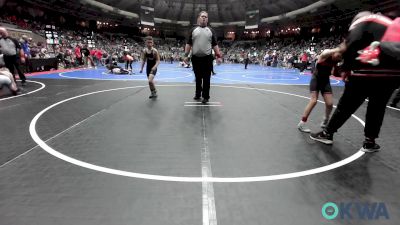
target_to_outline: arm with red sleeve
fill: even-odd
[[[380,41],[384,34],[388,26],[388,20],[384,17],[377,15],[372,15],[358,20],[353,23],[350,27],[349,33],[346,39],[346,49],[347,49],[343,55],[343,62],[342,69],[345,74],[349,75],[352,70],[354,75],[366,75],[356,71],[372,71],[380,68],[368,65],[357,60],[360,51],[368,47],[372,42],[376,41]]]

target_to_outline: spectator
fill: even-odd
[[[74,51],[75,52],[76,66],[84,65],[83,64],[81,49],[81,45],[79,44],[77,44]]]
[[[308,56],[306,52],[303,52],[302,56],[301,57],[301,67],[300,72],[302,72],[307,68],[308,60]]]

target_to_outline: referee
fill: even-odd
[[[185,62],[188,63],[188,55],[192,49],[192,62],[196,80],[196,89],[195,93],[194,100],[199,100],[202,96],[202,103],[207,103],[210,97],[209,93],[210,87],[210,80],[212,68],[212,60],[213,62],[212,50],[214,50],[217,62],[219,65],[221,62],[221,54],[219,48],[217,44],[217,39],[214,32],[211,28],[207,26],[208,20],[208,13],[205,11],[201,11],[198,15],[197,21],[197,25],[190,30],[189,35],[188,41],[185,47]]]
[[[25,55],[23,50],[21,47],[19,42],[15,39],[10,37],[6,28],[2,27],[0,27],[0,52],[4,55],[4,59],[5,65],[13,76],[14,76],[14,68],[17,70],[19,77],[21,80],[22,85],[25,86],[26,84],[26,78],[24,74],[21,70],[17,61],[18,57],[18,53],[20,58],[21,63],[25,63]],[[16,81],[15,76],[14,78]]]

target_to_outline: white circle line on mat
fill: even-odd
[[[44,109],[35,116],[30,123],[29,130],[31,136],[36,143],[48,153],[60,159],[78,166],[93,170],[110,174],[135,178],[163,181],[186,182],[222,182],[229,183],[252,182],[270,181],[275,180],[280,180],[301,177],[309,175],[316,174],[332,170],[353,162],[365,154],[364,152],[358,151],[349,157],[334,163],[324,166],[312,169],[289,173],[263,176],[245,177],[189,177],[167,176],[150,174],[138,173],[114,169],[92,164],[70,157],[57,151],[45,143],[38,135],[36,131],[36,124],[39,118],[47,111],[63,103],[79,98],[99,93],[130,89],[141,88],[147,86],[134,86],[132,87],[127,87],[103,90],[87,93],[66,99],[53,104]],[[228,88],[232,88],[262,91],[281,94],[298,97],[306,99],[310,99],[307,97],[290,93],[272,90],[258,88],[218,85],[212,85],[215,87]],[[190,87],[194,85],[157,85],[160,87]],[[351,115],[364,126],[366,125],[361,119],[354,115]]]
[[[41,85],[41,87],[35,90],[31,91],[27,93],[21,94],[14,96],[12,96],[5,98],[0,99],[0,101],[3,101],[16,98],[21,97],[23,96],[32,94],[41,90],[45,88],[47,86],[44,83],[36,81],[28,80],[25,81],[31,83],[36,83]]]
[[[83,77],[69,76],[63,74],[67,73],[78,72],[76,71],[69,71],[67,72],[62,72],[58,74],[60,77],[72,79],[91,80],[113,81],[139,81],[148,80],[145,78],[139,79],[135,79],[134,80],[135,76],[146,77],[146,75],[122,75],[108,74],[106,75],[115,76],[119,76],[130,77],[134,79],[128,79],[118,78],[112,79],[114,78],[109,79],[105,78]],[[160,78],[156,77],[155,79],[160,81],[165,80],[171,80],[185,78],[193,76],[191,73],[183,71],[175,71],[169,70],[173,72],[178,72],[187,74],[189,75],[179,77],[165,78]],[[101,74],[105,75],[103,72]]]

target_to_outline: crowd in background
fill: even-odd
[[[126,34],[114,33],[95,33],[86,29],[78,30],[73,30],[65,28],[56,27],[56,31],[59,37],[58,43],[52,44],[48,44],[44,41],[35,42],[29,37],[20,37],[20,42],[28,46],[25,50],[27,59],[44,58],[57,58],[59,62],[58,68],[93,67],[106,64],[112,59],[122,62],[126,61],[126,54],[129,54],[136,61],[140,60],[140,55],[144,45],[141,37],[130,37]],[[300,65],[307,54],[307,64],[312,63],[315,58],[323,49],[330,48],[338,45],[342,40],[342,36],[334,35],[336,36],[303,39],[298,37],[276,38],[272,38],[267,40],[247,41],[221,41],[220,44],[224,63],[244,63],[245,58],[248,58],[250,64],[258,64],[266,66],[291,68]],[[155,38],[155,45],[160,54],[161,60],[169,63],[182,62],[185,42],[171,39],[167,40],[159,38]],[[25,19],[21,19],[15,16],[6,15],[2,15],[0,21],[4,23],[9,23],[21,29],[29,30],[44,37],[45,35],[45,24],[34,20]],[[29,67],[26,67],[26,72],[29,72]]]

